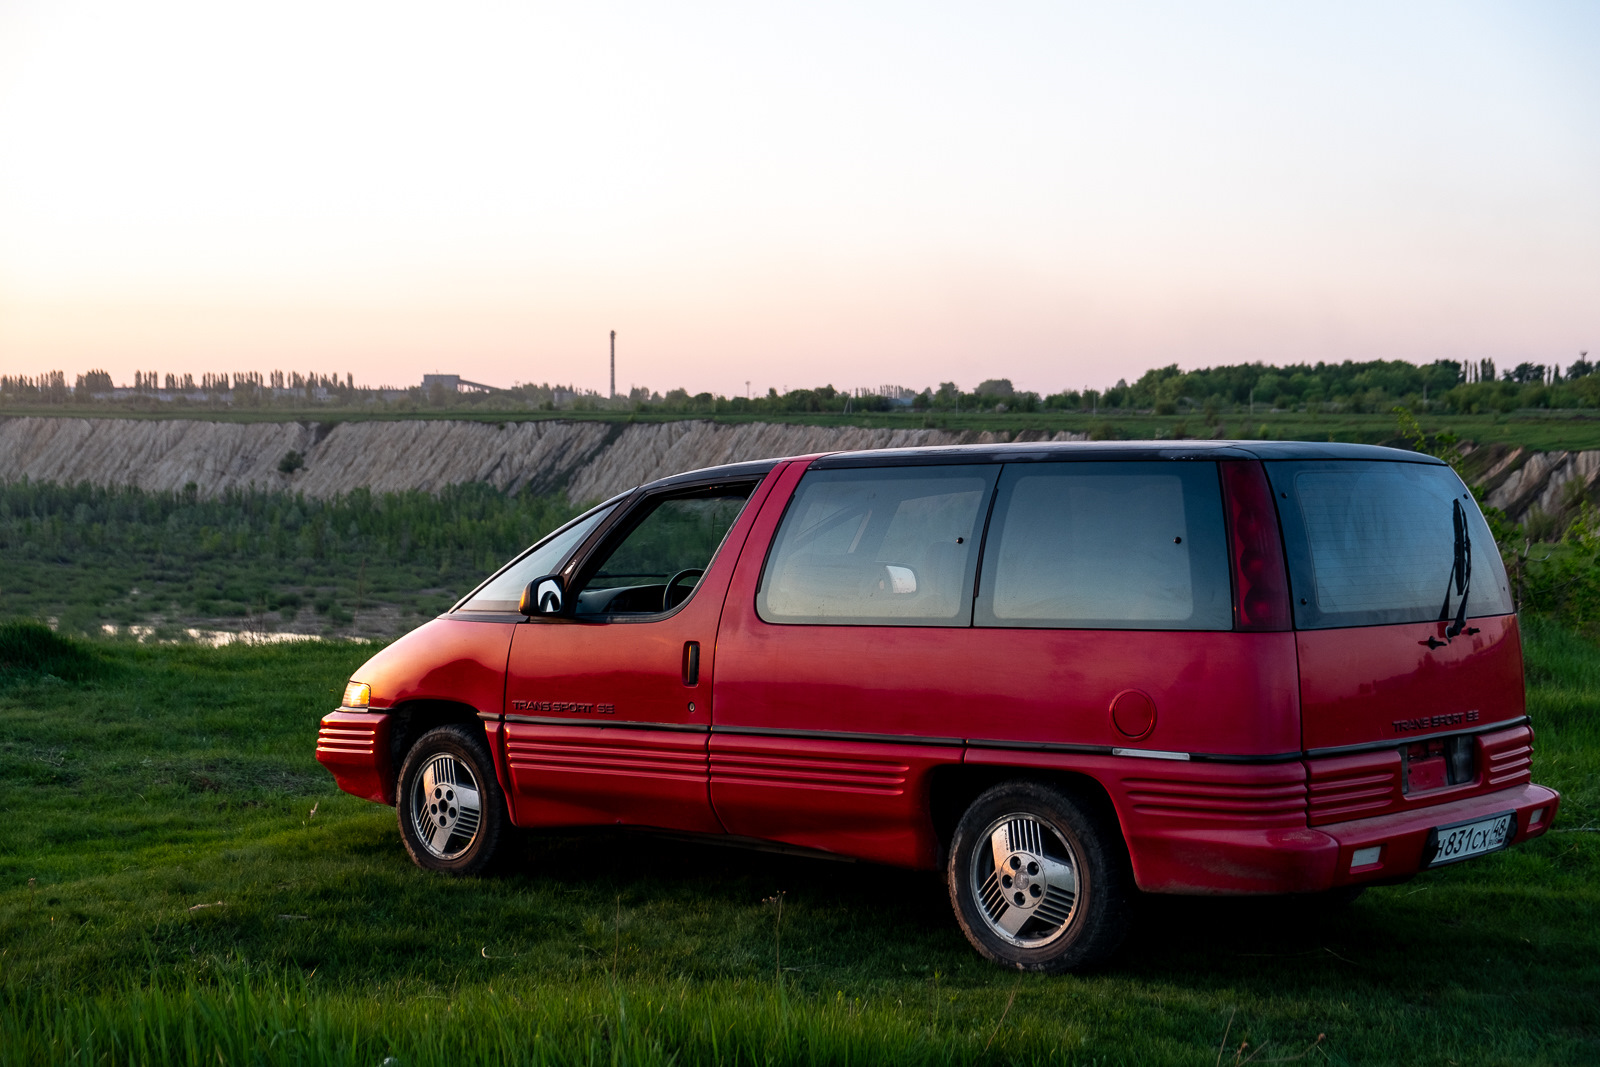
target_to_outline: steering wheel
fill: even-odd
[[[702,568],[687,568],[677,572],[670,577],[664,589],[662,611],[668,611],[674,606],[672,600],[672,589],[682,580],[689,577],[700,577],[706,572]]]

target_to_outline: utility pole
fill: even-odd
[[[616,330],[610,331],[610,398],[614,400],[616,398],[615,371],[615,350]]]

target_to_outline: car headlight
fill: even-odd
[[[365,709],[370,705],[371,688],[369,684],[350,681],[345,688],[342,702],[342,706],[349,708]]]

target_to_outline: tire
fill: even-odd
[[[504,798],[482,733],[461,725],[444,725],[427,732],[411,748],[402,765],[396,796],[397,819],[404,846],[414,863],[422,869],[474,876],[488,871],[498,857],[509,830]]]
[[[1121,945],[1129,927],[1131,884],[1120,834],[1090,809],[1055,788],[1036,782],[1017,781],[1000,784],[981,794],[967,810],[954,831],[947,866],[947,881],[955,916],[969,940],[983,956],[1006,967],[1035,972],[1060,972],[1087,968],[1106,959]]]

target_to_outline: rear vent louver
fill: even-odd
[[[1319,825],[1368,816],[1391,810],[1400,800],[1400,759],[1397,751],[1381,751],[1352,756],[1308,761],[1309,780],[1309,820],[1311,825]]]
[[[1483,735],[1481,739],[1485,782],[1491,789],[1499,789],[1531,781],[1532,730],[1524,726],[1509,730]]]
[[[1195,819],[1259,827],[1276,826],[1303,826],[1306,812],[1306,788],[1303,782],[1261,782],[1257,783],[1201,782],[1143,777],[1125,780],[1127,795],[1137,813],[1176,819]]]

